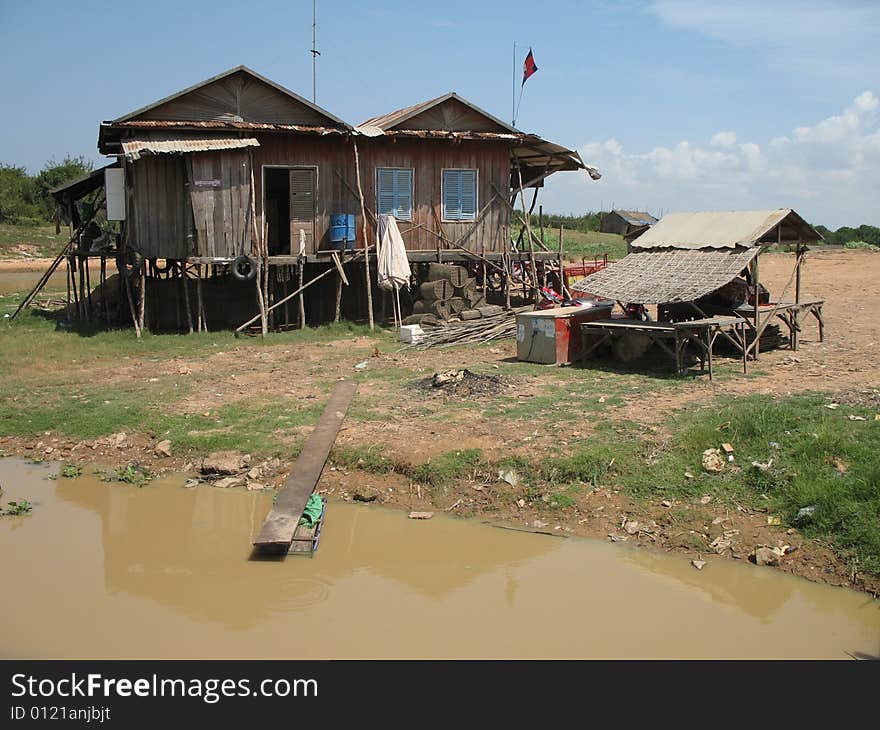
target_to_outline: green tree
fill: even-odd
[[[34,202],[35,192],[34,182],[23,167],[0,163],[0,222],[15,224],[31,224],[36,223],[39,212]]]
[[[40,173],[34,178],[35,194],[35,202],[41,216],[48,220],[53,218],[56,205],[49,191],[58,186],[82,176],[93,170],[93,163],[83,156],[73,157],[67,154],[61,163],[57,163],[54,159],[47,162]]]

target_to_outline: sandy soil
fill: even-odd
[[[459,448],[480,448],[488,458],[514,453],[539,453],[547,448],[589,440],[590,420],[567,425],[564,432],[538,428],[534,422],[485,417],[481,408],[451,407],[439,400],[416,396],[401,399],[401,380],[413,381],[444,369],[464,367],[490,372],[495,366],[509,368],[515,359],[515,342],[510,340],[487,346],[371,355],[372,341],[367,337],[302,346],[295,351],[276,346],[250,352],[221,352],[199,360],[141,361],[89,373],[94,378],[186,376],[205,384],[180,403],[181,410],[200,414],[258,392],[275,391],[290,399],[323,398],[336,379],[355,375],[354,364],[366,358],[369,363],[357,399],[372,410],[373,418],[347,420],[337,441],[340,446],[370,445],[413,463],[422,463],[438,452]],[[796,530],[768,525],[768,514],[747,508],[717,509],[710,502],[685,504],[635,503],[610,487],[601,487],[579,499],[574,507],[550,515],[538,505],[519,506],[508,485],[477,478],[460,482],[433,504],[425,489],[397,474],[381,476],[329,466],[319,488],[335,498],[351,499],[359,489],[379,490],[379,502],[404,509],[426,511],[443,509],[529,529],[594,536],[682,554],[693,560],[746,559],[756,544],[795,548],[781,560],[780,569],[812,579],[880,593],[880,580],[857,573],[826,546],[803,538]],[[797,352],[785,349],[760,354],[757,376],[743,377],[737,360],[720,361],[713,384],[706,378],[683,380],[676,387],[623,393],[620,404],[602,413],[605,418],[630,420],[659,430],[673,411],[719,394],[786,395],[809,390],[835,392],[880,386],[875,360],[880,338],[880,254],[861,251],[812,252],[804,272],[803,298],[825,299],[825,341],[820,344],[814,320],[805,323]],[[145,435],[129,435],[123,450],[99,441],[74,444],[49,434],[39,443],[0,437],[0,446],[7,452],[78,461],[131,461],[133,453],[155,469],[196,468],[181,457],[162,458],[152,453],[155,440]],[[509,404],[540,396],[547,387],[559,387],[561,371],[551,367],[545,373],[508,376],[508,388],[495,399]],[[761,279],[775,296],[790,278],[792,255],[766,254],[761,259]],[[601,397],[605,383],[614,383],[614,373],[577,369],[582,397]],[[718,536],[730,538],[732,546],[718,555],[708,545]],[[277,487],[286,475],[282,468],[267,481]],[[222,399],[217,397],[213,383],[224,382]]]

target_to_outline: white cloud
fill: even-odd
[[[710,143],[712,146],[721,147],[729,147],[735,144],[737,137],[736,133],[732,131],[722,131],[717,133],[711,138]]]
[[[880,224],[880,99],[872,91],[865,91],[839,114],[832,115],[811,126],[801,126],[762,145],[756,141],[738,142],[735,131],[720,131],[707,142],[684,140],[671,147],[658,146],[647,151],[629,151],[615,138],[584,144],[579,151],[588,164],[596,165],[604,176],[599,182],[591,182],[584,176],[558,175],[548,181],[545,206],[561,211],[581,211],[603,207],[649,207],[654,213],[664,210],[697,210],[793,207],[812,221],[835,227],[863,223]]]

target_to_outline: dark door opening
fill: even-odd
[[[290,179],[289,170],[285,168],[264,168],[265,187],[264,192],[264,211],[267,227],[268,253],[270,255],[291,255],[290,226]]]

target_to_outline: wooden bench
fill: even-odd
[[[599,335],[599,339],[584,349],[584,360],[604,343],[614,338],[633,332],[647,335],[650,339],[673,358],[676,366],[676,374],[680,376],[686,369],[684,362],[684,355],[689,344],[696,344],[702,372],[708,367],[709,380],[713,379],[713,353],[715,341],[720,334],[740,343],[741,350],[745,353],[745,324],[741,318],[734,316],[719,316],[679,322],[659,322],[630,319],[605,319],[581,324],[582,336]],[[746,357],[743,353],[743,368],[745,373],[747,368]],[[674,343],[672,348],[666,343],[670,340]]]

